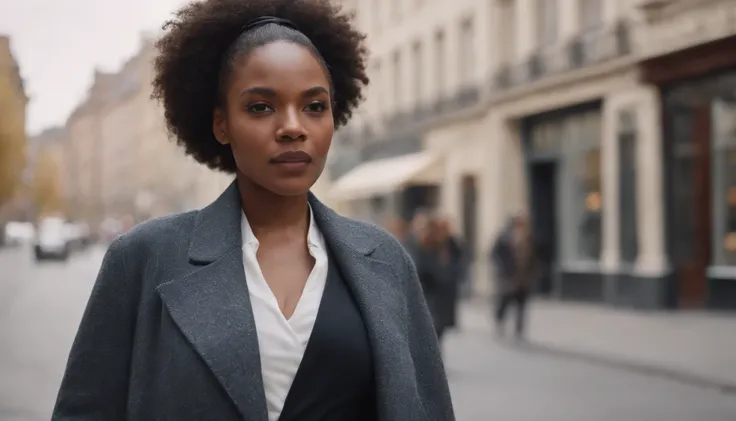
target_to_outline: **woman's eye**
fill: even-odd
[[[248,106],[247,110],[252,113],[259,114],[266,113],[272,111],[272,108],[266,104],[260,103],[256,104],[253,104],[249,106]]]
[[[327,108],[326,104],[323,102],[319,101],[309,104],[306,108],[307,112],[312,112],[317,113],[324,112]]]

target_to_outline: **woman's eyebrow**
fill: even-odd
[[[246,94],[256,94],[269,97],[273,97],[277,96],[276,90],[270,88],[264,87],[251,87],[242,92],[241,95],[242,96]],[[314,86],[304,91],[302,94],[303,97],[313,97],[322,94],[329,94],[329,91],[325,87],[319,86]]]

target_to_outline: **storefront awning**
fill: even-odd
[[[366,198],[393,192],[405,186],[413,184],[438,184],[441,180],[442,176],[439,157],[428,152],[420,152],[390,158],[371,161],[359,165],[335,181],[329,194],[332,198],[339,201],[346,201]]]

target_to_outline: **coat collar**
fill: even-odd
[[[242,247],[241,222],[241,208],[240,194],[234,181],[216,200],[198,213],[189,249],[189,260],[200,263],[209,263],[213,262],[233,249]],[[315,221],[328,244],[347,247],[363,255],[370,255],[378,245],[376,239],[372,237],[354,221],[339,215],[320,201],[310,191],[309,201]],[[346,233],[352,234],[346,237]]]
[[[158,291],[166,307],[179,328],[216,377],[245,419],[267,420],[267,409],[263,386],[256,328],[245,277],[242,255],[241,206],[238,190],[234,182],[216,201],[199,212],[189,248],[189,260],[203,267],[187,275],[159,286]],[[395,266],[388,257],[378,258],[376,254],[382,238],[364,224],[339,216],[310,193],[309,200],[315,220],[363,315],[371,342],[376,372],[380,420],[419,421],[417,408],[407,404],[392,405],[400,395],[403,402],[417,402],[415,376],[406,338],[406,304]]]

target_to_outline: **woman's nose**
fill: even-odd
[[[285,110],[284,115],[280,123],[280,127],[277,131],[277,137],[279,141],[286,141],[305,140],[307,135],[306,130],[301,121],[301,115],[298,110],[297,110],[292,107]]]

